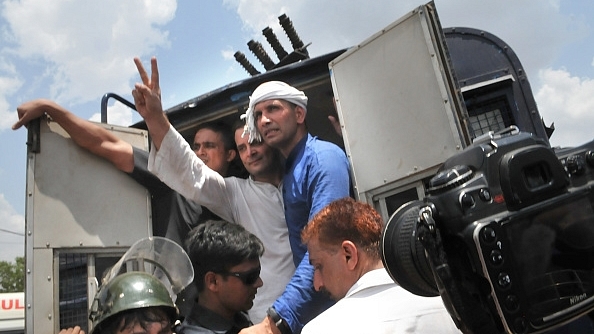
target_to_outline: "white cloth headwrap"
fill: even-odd
[[[244,119],[246,123],[242,137],[246,134],[249,134],[249,143],[252,143],[254,140],[261,141],[261,137],[256,127],[254,115],[254,107],[257,103],[273,99],[282,99],[299,106],[306,110],[307,110],[307,103],[308,99],[304,92],[297,89],[281,81],[269,81],[258,86],[251,95],[248,108],[244,114],[240,116],[240,119]]]

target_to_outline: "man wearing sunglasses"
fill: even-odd
[[[261,240],[246,230],[240,225],[224,221],[209,220],[191,231],[186,242],[187,251],[194,268],[195,275],[194,282],[198,291],[198,296],[189,314],[183,322],[178,333],[183,334],[214,333],[224,333],[228,334],[237,333],[242,329],[252,325],[246,312],[251,308],[257,291],[263,284],[260,278],[260,258],[265,250]]]

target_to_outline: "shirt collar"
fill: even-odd
[[[385,268],[380,268],[369,271],[359,278],[357,282],[352,286],[346,294],[345,297],[347,297],[367,288],[371,286],[388,285],[395,284],[388,274]]]
[[[295,163],[295,161],[300,154],[300,153],[304,151],[305,146],[311,135],[308,132],[295,146],[290,153],[285,162],[285,173],[289,171],[291,166]]]

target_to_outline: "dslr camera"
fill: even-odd
[[[572,321],[594,309],[594,141],[575,148],[553,149],[542,139],[512,127],[498,133],[490,133],[478,138],[464,150],[447,160],[426,186],[426,198],[401,205],[384,226],[381,248],[382,258],[386,269],[394,281],[410,292],[423,296],[440,296],[459,329],[466,333],[536,333],[548,331]]]

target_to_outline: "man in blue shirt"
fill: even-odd
[[[318,211],[334,200],[349,196],[350,187],[349,164],[344,151],[333,143],[323,141],[309,134],[306,126],[307,98],[303,92],[283,82],[271,81],[259,85],[250,98],[250,103],[245,115],[247,128],[251,140],[263,139],[269,146],[277,148],[286,159],[285,174],[283,180],[283,199],[285,207],[285,214],[294,261],[297,269],[285,291],[275,302],[269,310],[269,316],[261,323],[242,331],[242,333],[300,333],[303,325],[333,304],[328,296],[315,292],[313,288],[313,268],[310,264],[306,247],[301,242],[300,236],[301,231]]]

